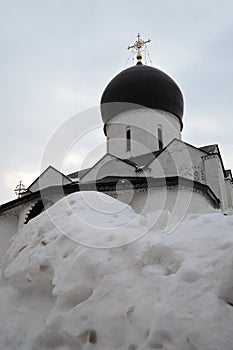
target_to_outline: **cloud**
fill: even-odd
[[[153,0],[141,1],[88,1],[43,0],[36,2],[25,0],[19,1],[1,2],[0,19],[0,42],[1,48],[0,73],[1,171],[3,175],[15,179],[22,175],[25,182],[34,174],[39,172],[42,155],[51,137],[59,125],[79,111],[98,105],[104,88],[114,75],[123,69],[128,56],[127,46],[135,41],[138,30],[145,38],[150,37],[152,41],[149,47],[153,65],[163,70],[172,76],[180,86],[184,94],[185,100],[184,137],[186,141],[195,144],[219,143],[228,166],[233,168],[233,160],[229,151],[232,140],[233,120],[231,113],[233,106],[232,94],[233,88],[233,49],[231,44],[233,31],[233,2],[225,0],[218,2],[194,0],[186,1]],[[15,187],[20,177],[13,186],[13,181],[3,182],[4,194],[1,194],[2,200],[11,196],[9,186]],[[97,138],[105,138],[99,129]],[[99,114],[93,122],[98,124],[100,120]],[[82,151],[89,148],[86,142]],[[86,121],[82,120],[82,128]]]

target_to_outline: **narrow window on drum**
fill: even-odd
[[[160,124],[158,127],[158,144],[159,150],[162,150],[163,149],[163,145],[162,132],[162,127]]]
[[[126,130],[126,150],[127,152],[131,150],[131,131],[128,127]]]

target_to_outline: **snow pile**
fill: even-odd
[[[233,345],[233,216],[225,216],[220,213],[213,213],[200,216],[194,215],[187,218],[172,232],[166,232],[166,228],[155,228],[147,232],[147,221],[133,212],[129,207],[111,199],[111,212],[106,212],[106,207],[110,207],[110,201],[106,196],[91,192],[84,201],[80,194],[73,194],[60,201],[46,212],[33,220],[15,236],[11,246],[2,262],[2,278],[0,288],[0,348],[6,350],[46,350],[50,349],[67,350],[108,350],[112,349],[129,350],[165,349],[170,350],[233,350]],[[119,247],[108,249],[99,249],[100,246]]]

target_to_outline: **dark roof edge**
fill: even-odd
[[[169,177],[165,178],[139,177],[115,177],[107,177],[100,180],[96,182],[78,183],[71,183],[66,185],[60,186],[51,186],[36,192],[29,194],[25,196],[9,202],[4,204],[0,206],[0,214],[12,209],[22,204],[25,204],[33,200],[48,196],[52,194],[60,194],[65,196],[75,192],[84,191],[91,191],[110,192],[116,190],[116,183],[118,190],[127,190],[128,180],[125,186],[125,183],[119,184],[119,180],[128,179],[135,189],[146,188],[161,187],[165,186],[169,187],[184,186],[194,190],[201,191],[208,199],[211,203],[214,208],[219,208],[220,201],[214,193],[209,186],[196,181],[190,179],[177,176]]]

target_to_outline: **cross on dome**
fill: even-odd
[[[137,61],[138,62],[136,63],[141,64],[142,58],[141,50],[144,45],[145,47],[147,42],[148,44],[151,40],[149,39],[145,41],[141,39],[140,34],[139,32],[137,35],[137,39],[135,43],[133,45],[129,45],[128,48],[128,49],[132,49],[137,51],[137,57],[136,55]]]

